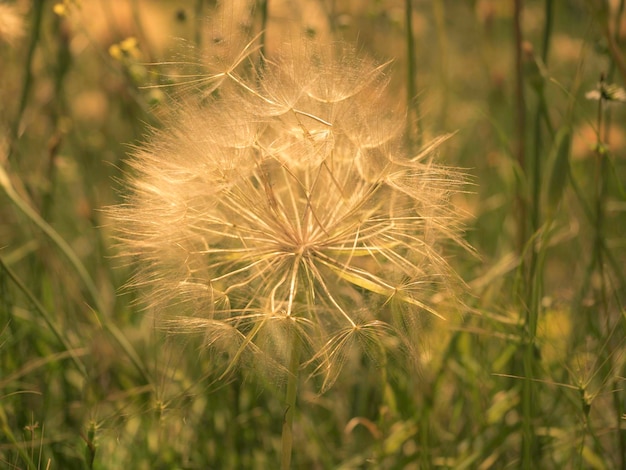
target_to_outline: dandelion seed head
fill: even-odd
[[[214,94],[184,92],[164,111],[164,124],[133,152],[124,203],[109,211],[118,224],[121,254],[138,259],[138,270],[130,284],[147,291],[147,305],[161,316],[167,329],[179,332],[202,332],[208,350],[223,350],[229,359],[227,370],[246,364],[263,364],[275,371],[286,371],[294,334],[305,352],[302,365],[325,376],[322,388],[330,387],[349,358],[359,350],[374,363],[383,364],[388,350],[408,349],[411,320],[397,320],[427,312],[439,316],[431,295],[454,284],[455,276],[440,252],[441,241],[462,242],[448,198],[461,183],[461,176],[432,162],[437,147],[445,138],[437,139],[415,156],[403,145],[402,133],[404,114],[386,96],[387,67],[358,54],[346,44],[320,45],[303,39],[266,61],[262,70],[223,74]]]

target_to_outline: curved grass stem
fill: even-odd
[[[105,314],[105,307],[96,285],[84,265],[70,246],[57,231],[40,216],[15,190],[5,170],[0,166],[0,185],[4,190],[9,199],[17,209],[40,229],[60,250],[78,275],[89,294],[94,306],[93,312],[99,324],[111,335],[141,374],[147,383],[151,382],[148,372],[135,350],[117,326],[111,322]]]
[[[0,256],[0,269],[5,272],[22,293],[27,297],[35,309],[44,320],[50,329],[69,354],[79,371],[83,376],[87,376],[87,371],[85,365],[78,356],[74,348],[70,343],[57,324],[54,318],[37,299],[18,276],[13,271]]]

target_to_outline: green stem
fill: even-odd
[[[546,0],[545,7],[545,23],[542,41],[541,57],[544,64],[548,64],[547,63],[549,52],[550,44],[550,40],[552,32],[553,20],[553,0]]]
[[[436,26],[439,50],[440,74],[440,80],[442,91],[441,113],[440,120],[438,125],[440,129],[446,129],[446,124],[448,111],[449,97],[449,91],[450,89],[448,75],[448,51],[447,40],[445,30],[445,5],[443,0],[434,0],[432,4],[433,8],[433,14]]]
[[[534,119],[534,152],[532,166],[533,173],[531,215],[531,229],[533,233],[539,229],[541,222],[541,203],[540,199],[543,170],[543,156],[542,152],[543,148],[542,129],[541,125],[543,116],[549,123],[548,108],[543,83],[537,91],[538,97],[538,101]],[[549,51],[550,39],[553,21],[552,6],[553,2],[550,0],[546,0],[545,7],[545,23],[541,54],[541,59],[544,65],[547,65],[547,60]],[[535,261],[535,250],[531,250],[531,277],[533,273]]]
[[[514,0],[514,26],[515,72],[515,102],[516,148],[515,152],[518,166],[522,172],[526,169],[525,146],[526,122],[526,113],[524,87],[523,67],[522,28],[521,22],[522,18],[523,0]],[[518,182],[519,187],[517,191],[516,199],[518,211],[518,239],[517,244],[518,252],[522,253],[527,240],[527,204],[522,182]],[[521,179],[525,178],[525,174],[521,174]]]
[[[613,394],[613,402],[615,411],[616,423],[616,429],[620,430],[616,433],[617,445],[619,449],[618,455],[620,455],[620,468],[626,468],[626,432],[621,423],[625,414],[625,402],[623,398],[623,394],[617,392]],[[626,1],[620,0],[614,18],[613,33],[614,43],[619,41],[622,34],[622,28],[623,16],[626,9]],[[612,264],[613,271],[621,281],[621,286],[622,292],[626,291],[624,287],[622,266],[618,263],[614,263],[614,258],[611,252],[606,246],[605,240],[601,240],[603,249],[608,262]],[[610,67],[608,73],[608,79],[612,83],[616,64],[615,60],[610,63]],[[622,387],[618,386],[619,379],[614,378],[614,390],[618,390]],[[626,328],[626,313],[621,316],[623,328]],[[612,116],[610,113],[607,117],[607,125],[610,126]],[[611,351],[607,351],[611,358],[616,357]],[[623,76],[626,80],[626,75],[623,68],[621,68]],[[617,51],[613,51],[613,56],[618,57]],[[622,370],[626,373],[626,364]],[[607,345],[611,344],[607,341]]]
[[[534,431],[534,420],[537,415],[537,393],[534,379],[537,366],[536,336],[539,317],[541,313],[541,298],[543,294],[543,260],[545,256],[549,237],[550,223],[548,222],[540,233],[542,223],[541,202],[541,188],[543,177],[543,162],[542,115],[548,124],[550,123],[547,107],[543,80],[536,89],[538,100],[534,118],[534,142],[533,157],[530,163],[532,168],[528,169],[531,177],[530,230],[528,273],[525,284],[527,316],[526,321],[526,332],[527,338],[523,361],[525,380],[523,385],[524,443],[523,467],[537,466],[540,452]],[[553,20],[553,0],[545,0],[545,22],[541,54],[542,63],[547,64]],[[520,165],[524,164],[523,146],[519,151]],[[518,137],[521,143],[524,138],[522,125]],[[521,41],[521,33],[516,29],[516,40]],[[523,94],[517,98],[523,103]],[[521,1],[516,3],[521,6]]]
[[[37,45],[39,41],[43,11],[44,0],[34,0],[32,26],[30,40],[26,57],[23,84],[17,114],[13,121],[13,125],[11,131],[11,141],[7,160],[10,161],[14,153],[19,133],[20,124],[28,101],[28,97],[32,86],[33,76],[32,66]]]
[[[595,186],[595,233],[593,245],[593,254],[599,275],[601,304],[605,315],[608,309],[607,305],[603,251],[602,247],[604,239],[604,225],[605,213],[604,209],[606,197],[606,186],[608,163],[608,157],[606,147],[607,143],[607,132],[604,128],[603,116],[604,112],[603,99],[598,100],[598,134],[596,146],[596,163]]]
[[[33,209],[27,203],[15,190],[5,170],[0,165],[0,185],[4,190],[10,200],[18,210],[36,225],[60,250],[65,256],[84,284],[91,298],[95,308],[93,312],[98,322],[114,339],[122,348],[133,364],[141,374],[147,383],[151,383],[150,376],[133,347],[116,325],[112,323],[104,313],[106,311],[97,287],[84,265],[70,246],[56,230],[51,226]]]
[[[299,338],[295,329],[292,333],[292,348],[289,369],[289,376],[287,385],[286,400],[286,410],[284,416],[282,431],[282,442],[281,465],[281,470],[288,470],[291,466],[291,461],[293,441],[293,419],[296,407],[297,389],[299,377],[300,357],[300,345]]]
[[[526,134],[526,106],[524,90],[522,18],[523,0],[514,0],[514,40],[515,62],[515,107],[516,157],[521,173],[516,196],[518,232],[517,247],[520,257],[524,258],[524,252],[528,249],[534,252],[535,236],[528,237],[527,226],[528,206],[524,181],[527,177],[525,138]],[[525,336],[523,356],[524,381],[522,391],[521,411],[523,416],[522,423],[522,445],[521,468],[528,469],[536,468],[535,435],[534,423],[535,411],[534,396],[535,392],[534,381],[534,333],[536,326],[536,312],[531,300],[528,304],[528,298],[533,296],[530,280],[526,280],[525,291],[530,293],[526,299],[527,303],[526,307],[527,313],[523,335]]]
[[[538,238],[540,242],[546,241],[548,237],[546,236],[547,228],[544,230],[544,234],[539,235],[539,231],[542,224],[541,201],[541,188],[543,177],[543,162],[544,158],[542,132],[542,117],[544,117],[550,132],[554,134],[550,122],[543,81],[536,89],[538,101],[534,119],[534,144],[532,166],[532,181],[531,185],[532,191],[530,207],[531,215],[531,234],[532,239]],[[527,320],[531,343],[536,335],[536,327],[541,308],[540,301],[543,294],[543,273],[538,266],[538,257],[545,255],[546,243],[540,243],[535,250],[535,243],[533,242],[529,251],[528,274],[526,285],[526,302],[529,314]],[[545,0],[545,24],[542,44],[541,59],[544,65],[547,64],[553,20],[553,4],[552,0]]]
[[[430,425],[431,417],[431,408],[430,397],[426,397],[425,402],[419,416],[419,441],[420,445],[419,462],[419,468],[428,469],[432,467],[431,462],[431,448],[430,435],[431,429]]]
[[[87,376],[87,374],[85,366],[76,354],[75,350],[62,333],[60,329],[56,324],[53,317],[35,297],[21,280],[9,267],[0,256],[0,267],[9,277],[18,288],[25,295],[59,341],[68,352],[80,372],[83,376]]]
[[[409,114],[409,119],[407,119],[407,130],[406,135],[410,148],[420,148],[422,141],[421,119],[419,105],[417,100],[416,59],[416,54],[413,33],[413,24],[412,19],[413,13],[412,0],[405,0],[406,44],[407,42],[407,106]]]
[[[0,428],[7,439],[15,448],[25,464],[28,470],[37,470],[37,467],[31,457],[26,451],[23,445],[19,443],[9,426],[8,420],[5,412],[3,408],[0,403]],[[20,468],[16,466],[15,468]]]

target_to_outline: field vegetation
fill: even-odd
[[[499,469],[626,469],[626,16],[624,0],[379,0],[215,1],[193,0],[0,0],[0,467],[10,469]]]

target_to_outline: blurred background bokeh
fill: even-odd
[[[0,468],[119,469],[277,468],[283,409],[272,384],[260,384],[243,375],[220,383],[199,339],[169,336],[155,327],[133,291],[123,289],[133,270],[116,259],[111,223],[102,209],[119,201],[126,156],[159,123],[160,103],[170,100],[178,63],[193,54],[208,58],[218,53],[225,31],[251,37],[264,29],[264,52],[270,59],[279,47],[298,37],[347,40],[380,62],[393,61],[389,69],[392,95],[407,108],[415,147],[443,133],[457,133],[439,149],[438,162],[461,169],[468,177],[467,191],[454,199],[476,255],[451,248],[445,255],[467,284],[463,307],[443,314],[448,320],[424,319],[418,370],[384,375],[373,366],[357,373],[345,371],[333,389],[322,395],[303,383],[295,425],[294,468],[576,468],[617,469],[626,468],[626,124],[626,17],[623,0],[264,0],[235,3],[205,0],[0,0]],[[232,8],[227,24],[211,21],[223,7]]]

